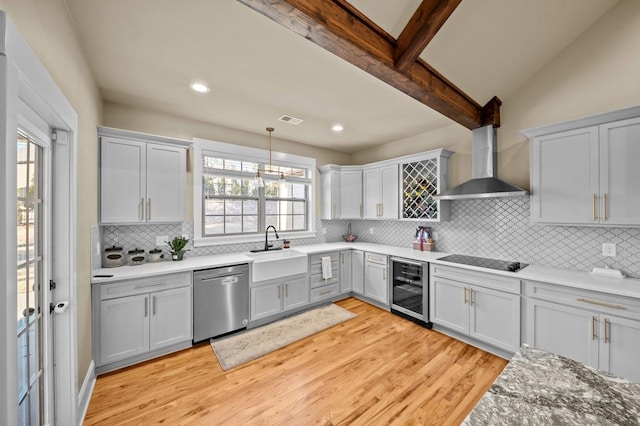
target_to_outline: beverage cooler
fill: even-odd
[[[429,295],[428,286],[428,264],[400,258],[391,258],[391,312],[431,329],[432,324],[429,322],[428,307],[429,306],[428,299]]]

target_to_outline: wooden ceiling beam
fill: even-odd
[[[401,33],[397,40],[397,45],[395,53],[395,65],[398,70],[405,73],[409,68],[418,58],[423,51],[460,3],[462,0],[423,0]]]
[[[499,118],[499,114],[482,113],[484,108],[420,59],[413,62],[404,73],[395,68],[395,56],[396,42],[392,37],[351,6],[347,0],[237,0],[240,2],[321,47],[331,52],[467,128],[472,129],[484,126],[483,117]]]

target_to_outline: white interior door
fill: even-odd
[[[53,347],[51,314],[49,310],[51,266],[51,192],[50,188],[51,174],[51,154],[47,133],[42,134],[36,123],[21,117],[22,125],[18,130],[17,143],[17,349],[18,425],[38,425],[53,422],[53,409],[52,352]]]

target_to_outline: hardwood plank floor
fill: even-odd
[[[503,359],[434,331],[426,329],[354,298],[350,298],[336,303],[357,314],[355,318],[314,335],[227,372],[222,371],[208,343],[125,369],[98,377],[84,425],[158,424],[181,425],[306,425],[310,424],[339,425],[405,424],[456,425],[460,423],[508,363]]]

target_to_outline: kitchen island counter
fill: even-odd
[[[462,425],[509,425],[513,424],[552,425],[640,425],[640,384],[601,371],[572,360],[524,344],[465,420]]]

